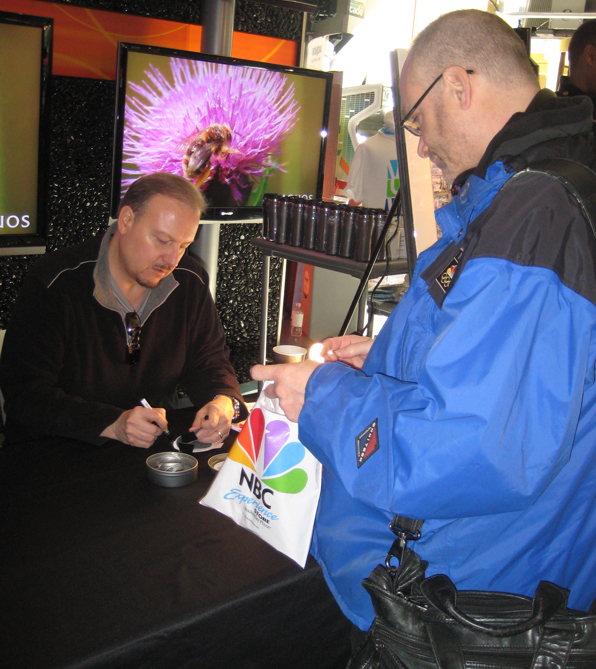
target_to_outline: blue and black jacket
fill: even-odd
[[[549,91],[541,91],[525,113],[514,115],[489,146],[482,161],[451,203],[436,213],[443,236],[418,258],[411,286],[377,338],[360,372],[338,362],[321,365],[311,376],[299,422],[299,438],[324,465],[323,488],[311,547],[342,610],[360,629],[368,629],[375,614],[361,582],[383,560],[394,538],[387,526],[394,514],[425,520],[421,538],[413,547],[430,565],[426,574],[446,573],[460,589],[480,589],[532,595],[541,578],[571,589],[570,606],[587,609],[596,594],[596,281],[596,239],[572,195],[555,180],[538,173],[519,174],[531,163],[545,158],[565,158],[593,167],[592,104],[588,98],[558,99]]]

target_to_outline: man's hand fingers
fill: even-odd
[[[115,422],[109,426],[102,432],[102,436],[117,440],[128,445],[144,448],[150,447],[163,430],[163,426],[167,427],[167,422],[162,414],[163,410],[148,409],[143,407],[137,407],[123,412]]]
[[[156,425],[148,424],[147,429],[141,429],[135,425],[127,425],[125,431],[127,443],[135,447],[148,448],[153,444],[155,440],[159,435],[161,431]]]
[[[227,415],[227,405],[220,405],[215,401],[209,403],[197,411],[193,424],[190,429],[197,434],[197,440],[208,443],[216,443],[225,439],[229,433],[233,414]]]
[[[131,424],[137,425],[141,430],[145,431],[154,432],[149,429],[149,425],[156,426],[162,431],[166,429],[168,424],[165,418],[165,409],[146,408],[138,406],[133,409],[128,421]]]
[[[201,427],[204,429],[212,429],[217,426],[220,418],[220,414],[217,408],[213,405],[208,405],[203,409],[205,413],[202,423]]]
[[[125,432],[129,443],[134,446],[144,448],[150,447],[167,426],[167,422],[164,416],[166,410],[150,409],[142,407],[135,407],[127,416],[125,422]]]
[[[276,372],[277,365],[254,365],[250,370],[251,377],[255,380],[260,381],[270,380],[274,380]]]

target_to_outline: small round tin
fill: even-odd
[[[218,472],[222,467],[227,457],[228,453],[220,453],[209,458],[208,463],[209,467]]]
[[[165,452],[154,454],[147,458],[146,462],[148,479],[159,486],[168,487],[183,487],[192,483],[197,479],[198,465],[197,459],[188,454],[180,452]]]

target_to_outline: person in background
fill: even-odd
[[[579,95],[586,95],[591,98],[595,108],[594,114],[596,119],[596,19],[592,19],[583,22],[574,33],[569,43],[568,54],[569,75],[561,76],[557,95],[564,97],[571,97]]]
[[[488,12],[464,10],[445,14],[425,28],[413,41],[400,78],[403,126],[419,138],[418,153],[441,167],[447,181],[462,186],[452,202],[435,212],[443,237],[418,257],[410,287],[374,341],[351,336],[326,340],[326,362],[253,367],[252,378],[269,381],[289,419],[298,420],[300,440],[324,466],[322,489],[311,548],[341,609],[360,630],[367,630],[375,616],[370,599],[360,582],[385,558],[394,537],[387,527],[395,514],[426,521],[414,549],[429,565],[426,574],[445,573],[461,589],[500,591],[532,596],[540,580],[548,580],[570,589],[569,606],[586,610],[596,594],[594,538],[596,531],[596,239],[577,202],[560,182],[539,172],[522,173],[534,161],[558,157],[593,168],[595,160],[591,101],[585,97],[557,98],[553,92],[540,89],[522,41],[502,19]]]
[[[357,146],[350,168],[346,190],[350,205],[361,205],[365,207],[389,210],[399,187],[399,180],[393,111],[388,111],[384,118],[384,126],[374,135]]]
[[[185,252],[195,238],[206,204],[200,191],[187,180],[171,174],[159,173],[141,177],[129,187],[120,204],[116,222],[101,236],[45,256],[28,273],[9,322],[0,360],[0,384],[5,400],[7,445],[48,435],[72,438],[98,445],[113,439],[135,447],[148,448],[167,427],[166,409],[177,407],[177,389],[181,384],[197,411],[191,427],[201,442],[217,443],[228,435],[232,421],[245,418],[247,412],[226,349],[223,331],[208,288],[208,277],[200,265]],[[139,406],[143,398],[151,407]]]

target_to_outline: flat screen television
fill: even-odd
[[[44,253],[45,249],[47,186],[47,170],[49,154],[49,132],[50,126],[49,91],[51,70],[53,21],[49,18],[0,12],[0,255]]]
[[[171,172],[189,179],[204,192],[209,208],[205,218],[209,220],[240,220],[261,217],[262,197],[266,192],[321,197],[333,74],[324,72],[128,43],[120,43],[118,61],[111,215],[115,216],[122,194],[137,177],[154,172]]]

